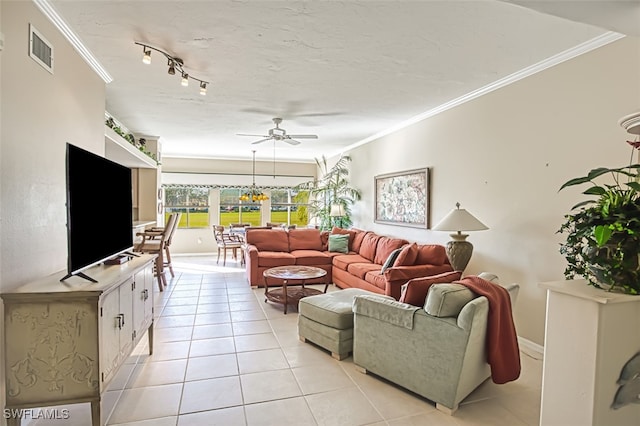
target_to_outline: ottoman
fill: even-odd
[[[303,342],[309,341],[331,352],[332,357],[341,360],[347,357],[353,348],[353,316],[352,307],[355,295],[374,294],[365,290],[354,288],[350,288],[324,294],[309,296],[300,300],[298,308],[299,313],[298,320],[298,329],[299,339]]]

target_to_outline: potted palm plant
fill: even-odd
[[[361,198],[361,192],[349,186],[348,177],[349,173],[348,164],[351,160],[350,156],[342,155],[332,167],[328,166],[327,160],[323,155],[321,160],[315,158],[316,162],[321,172],[322,176],[318,179],[299,184],[296,189],[305,195],[309,196],[308,214],[317,220],[320,229],[327,230],[337,223],[342,227],[348,227],[352,225],[351,214],[351,207],[353,203]],[[337,205],[341,215],[337,220],[331,214],[333,205],[335,211]]]
[[[579,203],[572,208],[573,213],[567,214],[558,232],[566,235],[566,241],[561,244],[560,251],[565,257],[568,263],[564,273],[568,280],[580,275],[587,280],[589,284],[599,288],[636,295],[640,294],[640,164],[633,164],[634,149],[640,149],[640,142],[629,142],[632,146],[631,162],[628,166],[616,168],[597,168],[592,170],[585,176],[572,179],[562,185],[560,190],[572,186],[584,184],[592,184],[582,194],[596,197]],[[605,177],[609,178],[606,182],[600,183]]]

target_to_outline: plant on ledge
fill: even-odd
[[[567,280],[581,275],[593,286],[635,295],[640,295],[640,185],[639,178],[640,164],[633,164],[633,156],[636,149],[640,148],[640,142],[628,142],[632,147],[630,166],[615,168],[597,168],[590,171],[586,176],[572,179],[562,185],[561,190],[567,187],[588,183],[593,184],[582,193],[597,198],[584,201],[574,206],[572,210],[580,209],[575,213],[566,215],[564,223],[557,232],[566,234],[566,242],[560,245],[560,253],[564,255],[568,263],[564,273]],[[595,179],[608,175],[613,183],[597,184]]]
[[[309,181],[301,184],[296,187],[301,193],[309,195],[309,216],[315,218],[318,222],[319,229],[328,230],[335,224],[341,227],[348,227],[352,225],[350,208],[353,203],[361,198],[361,194],[359,190],[350,187],[347,178],[349,171],[347,165],[351,160],[350,156],[342,155],[333,167],[329,168],[327,162],[326,158],[322,155],[322,161],[315,159],[318,166],[322,173],[322,177],[318,180]],[[331,210],[333,205],[340,206],[342,216],[336,217],[331,217]]]
[[[148,156],[155,161],[158,166],[160,163],[157,159],[155,155],[147,150],[145,145],[146,141],[144,138],[140,138],[138,142],[136,142],[134,135],[130,133],[126,134],[115,122],[113,118],[109,117],[104,123],[115,132],[141,151],[143,153]]]

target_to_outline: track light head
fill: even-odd
[[[189,76],[188,74],[183,72],[182,75],[181,85],[187,87],[189,83],[188,78],[189,80]]]
[[[146,46],[143,46],[143,57],[142,62],[147,65],[151,63],[151,50],[148,50]]]
[[[169,59],[168,62],[168,66],[169,66],[168,70],[168,74],[171,75],[175,75],[175,65],[173,60]]]
[[[207,92],[207,84],[205,82],[201,82],[200,85],[200,94],[204,96]]]

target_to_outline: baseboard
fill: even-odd
[[[521,351],[535,359],[542,360],[544,352],[544,347],[529,340],[522,337],[518,336],[518,344]]]
[[[172,253],[171,252],[172,258],[177,257],[189,257],[210,256],[217,256],[217,252],[196,252],[194,253]]]

